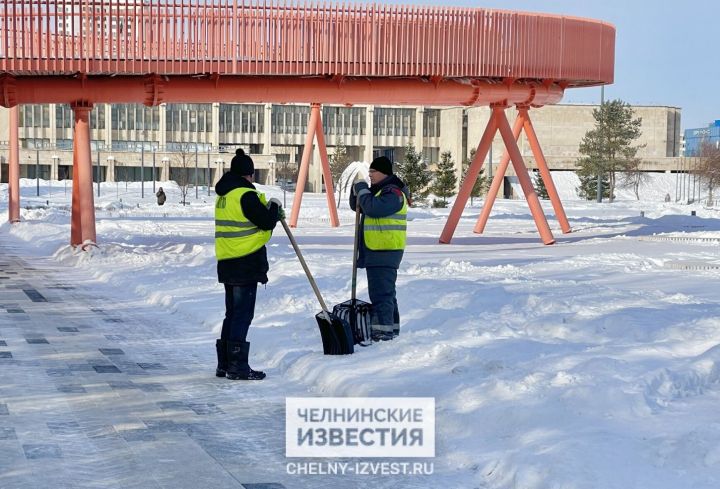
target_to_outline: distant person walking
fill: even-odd
[[[164,192],[162,187],[159,187],[159,189],[156,193],[157,200],[157,204],[161,206],[165,204],[166,199],[166,195]]]
[[[257,191],[253,183],[254,161],[239,148],[231,162],[231,169],[216,183],[215,228],[215,244],[218,280],[225,287],[225,317],[220,338],[216,342],[218,364],[215,375],[232,380],[262,380],[266,376],[264,372],[251,369],[248,361],[250,344],[246,339],[254,314],[258,282],[264,284],[268,281],[267,273],[269,269],[266,246],[277,223],[285,215],[280,202],[274,198],[267,201],[265,195]]]
[[[373,341],[390,340],[399,335],[400,319],[396,296],[397,272],[403,256],[406,240],[406,220],[409,198],[409,190],[403,181],[393,174],[392,162],[384,156],[373,160],[369,171],[370,187],[360,175],[356,178],[350,198],[350,206],[354,211],[359,204],[362,215],[359,233],[361,237],[358,258],[358,267],[366,269],[369,297],[372,305],[371,334]]]

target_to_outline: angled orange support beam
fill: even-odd
[[[473,231],[475,233],[481,233],[483,232],[493,206],[495,200],[503,183],[504,179],[510,159],[509,151],[506,149],[503,153],[490,187],[487,192],[483,207]],[[517,141],[521,132],[523,125],[522,119],[518,116],[514,123],[512,132],[515,141]]]
[[[312,103],[308,126],[308,132],[306,136],[296,187],[296,191],[292,207],[290,222],[290,227],[296,227],[301,205],[304,190],[307,180],[309,169],[309,162],[312,154],[313,144],[313,140],[317,135],[318,146],[326,189],[326,196],[329,209],[331,226],[335,227],[339,226],[339,221],[335,204],[332,181],[323,131],[320,110],[320,104]]]
[[[304,190],[307,180],[309,165],[309,161],[311,156],[315,130],[317,126],[317,119],[319,116],[319,111],[314,111],[312,107],[308,124],[308,131],[306,137],[296,184],[296,189],[291,212],[290,227],[296,227]]]
[[[450,243],[460,218],[477,179],[482,166],[497,131],[497,121],[494,113],[492,113],[468,170],[462,186],[454,203],[440,237],[439,242],[445,244]]]
[[[92,164],[90,146],[89,114],[92,108],[92,104],[87,102],[77,102],[71,105],[74,115],[73,170],[73,195],[71,223],[71,246],[80,246],[84,249],[89,246],[96,246],[96,234],[93,191],[92,182]]]
[[[318,111],[317,124],[315,133],[316,135],[321,162],[326,192],[326,198],[330,215],[331,227],[339,227],[339,222],[334,194],[333,182],[327,152],[322,124],[322,120],[320,112],[320,107],[318,103],[316,111]]]
[[[10,223],[15,223],[20,221],[20,216],[19,171],[19,106],[14,106],[9,111],[9,142],[8,181],[9,201],[8,210],[9,212],[8,219]]]
[[[518,117],[522,118],[524,130],[529,142],[539,170],[545,185],[555,213],[561,227],[562,232],[566,234],[571,232],[571,228],[568,221],[556,188],[533,126],[528,111],[527,107],[518,107],[519,113]]]
[[[538,198],[528,174],[527,169],[509,123],[505,114],[503,106],[495,105],[492,111],[496,114],[498,126],[520,184],[524,193],[537,228],[540,234],[543,243],[547,245],[555,243],[555,240],[550,229]]]

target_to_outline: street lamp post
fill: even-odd
[[[196,201],[199,197],[198,192],[198,146],[196,142],[195,147],[195,177],[194,179],[195,185]]]
[[[154,145],[152,149],[153,150],[152,157],[152,178],[153,194],[157,193],[156,192],[155,188],[156,172],[156,149],[157,149]]]
[[[223,172],[224,168],[224,160],[218,157],[215,161],[218,171],[218,179],[222,177]]]
[[[602,197],[603,193],[602,186],[602,168],[599,168],[598,171],[596,187],[596,199],[598,203],[602,203]],[[603,117],[604,101],[604,86],[601,86],[600,124],[601,132],[601,140],[604,141],[604,133],[605,129]],[[610,197],[612,198],[612,194]]]
[[[112,169],[113,173],[113,179],[115,180],[116,186],[116,197],[119,201],[119,189],[118,176],[115,170],[114,165]],[[112,163],[114,160],[114,156],[110,155],[109,154],[106,158],[107,162],[108,162],[108,166],[112,165]]]
[[[488,165],[489,167],[488,180],[491,181],[493,176],[493,159],[492,148],[492,144],[490,144],[488,156]]]
[[[54,154],[49,158],[52,158],[53,162],[53,166],[57,166],[58,165],[58,161],[60,158],[58,155]],[[67,195],[67,182],[65,185],[65,195]],[[52,166],[50,169],[50,174],[52,177]],[[48,195],[50,195],[49,192]],[[49,178],[48,181],[50,180]]]
[[[144,146],[145,142],[143,140],[141,147],[141,199],[144,199]]]
[[[167,156],[164,156],[161,161],[162,161],[164,167],[167,166],[170,160],[171,159]],[[168,180],[170,180],[169,169],[168,171]]]
[[[51,158],[52,158],[53,162],[53,166],[57,166],[60,158],[58,154],[53,154]],[[51,178],[49,178],[48,180],[49,184],[48,195],[49,196],[51,192]],[[51,177],[52,175],[52,169],[51,167],[50,176]],[[66,194],[66,189],[65,192]]]
[[[39,190],[40,186],[39,185],[39,149],[36,149],[36,194],[38,197],[40,193]]]
[[[210,186],[211,182],[210,171],[210,151],[208,151],[207,156],[207,172],[206,176],[207,186],[207,192],[208,198],[210,195]]]
[[[100,197],[101,172],[100,161],[101,154],[100,149],[98,149],[97,160],[96,168],[97,182],[97,196]]]

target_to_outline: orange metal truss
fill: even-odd
[[[339,221],[334,197],[333,182],[328,159],[322,124],[320,108],[320,104],[314,103],[311,106],[311,112],[308,127],[308,131],[305,142],[298,175],[290,222],[290,227],[296,227],[305,186],[309,169],[309,163],[312,151],[313,140],[316,136],[318,143],[318,150],[320,155],[324,181],[326,190],[326,195],[330,218],[331,226],[335,227],[339,226]]]
[[[0,4],[0,105],[13,108],[10,113],[10,221],[19,219],[17,124],[17,104],[70,103],[75,114],[73,210],[71,244],[82,245],[96,242],[87,115],[93,103],[143,103],[149,106],[173,102],[215,102],[312,103],[311,116],[290,223],[296,225],[314,137],[318,142],[333,227],[338,225],[320,116],[320,104],[372,104],[449,106],[494,106],[493,112],[466,181],[474,181],[493,134],[499,129],[508,150],[504,165],[512,160],[544,243],[554,242],[529,180],[515,140],[524,126],[564,232],[570,232],[526,109],[559,102],[566,88],[613,83],[615,30],[609,23],[565,16],[471,8],[309,3],[283,5],[249,0],[5,0]],[[449,242],[467,198],[464,184],[440,241]],[[503,109],[512,104],[521,108],[514,132],[510,129]],[[482,211],[489,213],[491,200]]]
[[[18,75],[133,74],[193,75],[197,74],[299,76],[327,75],[383,77],[508,78],[564,81],[571,87],[613,82],[615,28],[601,21],[564,16],[474,8],[304,2],[294,2],[284,5],[260,0],[3,0],[0,11],[0,71]]]
[[[518,117],[512,130],[505,114],[506,105],[496,103],[492,108],[492,113],[462,185],[440,237],[440,243],[450,243],[455,230],[489,150],[496,132],[500,132],[506,149],[487,195],[483,209],[475,232],[483,232],[479,228],[481,221],[483,228],[507,170],[508,162],[512,162],[515,172],[527,201],[539,233],[544,244],[553,244],[555,240],[549,227],[540,203],[529,176],[517,142],[522,127],[527,124],[526,131],[532,134],[531,145],[539,167],[543,168],[543,178],[558,216],[563,224],[563,232],[570,232],[566,217],[548,169],[539,147],[532,144],[537,142],[526,107],[520,107]]]

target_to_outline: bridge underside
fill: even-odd
[[[213,75],[187,76],[161,76],[157,75],[139,76],[14,76],[4,73],[0,78],[0,105],[11,107],[19,104],[62,103],[81,101],[92,103],[140,103],[150,106],[166,103],[204,103],[211,102],[242,103],[312,103],[349,105],[362,104],[418,105],[437,106],[487,106],[494,103],[501,103],[539,106],[558,103],[562,98],[565,85],[551,80],[538,80],[447,78],[394,77],[390,78],[355,77],[339,77],[225,76]]]

